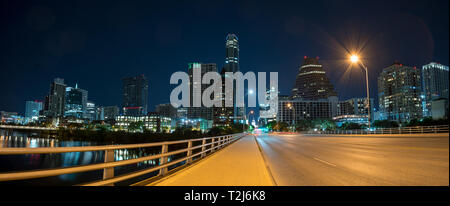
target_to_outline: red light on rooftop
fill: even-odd
[[[308,56],[304,56],[304,59],[308,58],[306,57]]]
[[[140,109],[142,107],[124,107],[124,109]]]
[[[319,60],[319,57],[317,55],[316,59]]]

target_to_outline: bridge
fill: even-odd
[[[45,130],[50,131],[57,130],[57,128],[51,127],[42,127],[30,126],[12,125],[1,125],[0,123],[0,129],[11,130],[33,130],[37,131],[42,130],[40,131]]]
[[[279,186],[292,185],[307,186],[324,185],[328,186],[347,185],[449,185],[449,137],[448,125],[446,130],[441,128],[438,132],[421,132],[428,129],[412,130],[407,134],[354,133],[350,134],[290,134],[278,133],[254,135],[245,133],[232,135],[176,141],[140,144],[76,147],[42,148],[0,148],[0,155],[101,151],[105,152],[105,161],[101,163],[43,170],[0,173],[0,181],[9,181],[60,175],[95,170],[103,170],[103,178],[97,181],[79,184],[89,186],[112,185],[118,182],[157,171],[158,175],[133,184],[137,186]],[[147,147],[161,148],[159,154],[118,161],[114,159],[114,151],[119,149],[142,148]],[[155,159],[160,163],[156,166],[127,174],[114,176],[114,167],[122,166]],[[168,147],[174,144],[186,144],[185,148],[169,152]],[[182,154],[181,158],[168,160],[176,154]],[[169,166],[178,166],[170,170]]]

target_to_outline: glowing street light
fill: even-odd
[[[350,60],[352,63],[357,63],[359,61],[359,57],[356,55],[351,55]]]
[[[358,64],[365,70],[366,76],[366,82],[367,98],[367,102],[368,116],[368,125],[370,131],[371,122],[370,119],[371,119],[370,112],[371,114],[370,101],[369,88],[368,71],[367,67],[366,67],[360,59],[358,55],[354,54],[353,53],[350,57],[350,62],[354,64]]]

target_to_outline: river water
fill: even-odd
[[[0,173],[14,172],[31,170],[55,168],[68,167],[81,165],[85,165],[104,162],[104,151],[90,151],[88,152],[74,152],[66,153],[44,154],[14,155],[0,155]],[[81,141],[61,141],[51,138],[36,138],[36,133],[31,133],[14,131],[10,136],[5,136],[6,132],[0,129],[0,148],[17,147],[26,147],[30,148],[39,147],[65,147],[88,146],[93,146],[102,145],[95,142]],[[101,180],[103,176],[103,170],[96,170],[87,172],[68,174],[58,176],[24,180],[0,182],[0,186],[9,185],[37,185],[62,186],[75,185],[94,181]],[[114,156],[115,161],[131,159],[156,154],[160,151],[155,149],[148,150],[137,148],[139,149],[130,149],[116,150]],[[115,167],[114,172],[115,176],[155,166],[159,164],[158,160],[152,160],[125,166]],[[125,185],[129,185],[135,182],[146,179],[157,174],[158,171],[146,175],[114,184],[120,186]]]

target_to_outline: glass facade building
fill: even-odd
[[[423,115],[427,117],[432,117],[432,101],[437,99],[442,98],[448,99],[449,93],[449,67],[444,65],[432,62],[422,67],[422,83],[424,107],[423,110]]]
[[[44,115],[47,117],[63,117],[65,114],[65,107],[66,99],[65,101],[66,93],[66,84],[64,84],[64,79],[58,78],[56,78],[52,84],[50,86],[50,90],[48,95],[47,95],[45,99],[44,110]]]
[[[67,87],[66,89],[65,100],[65,109],[64,116],[67,117],[73,117],[79,119],[80,119],[84,118],[83,101],[83,92],[76,87],[75,88],[71,87]]]
[[[188,68],[188,72],[191,84],[190,89],[191,98],[190,99],[190,106],[187,110],[187,117],[190,119],[197,119],[199,118],[209,120],[213,120],[214,111],[213,107],[204,107],[201,103],[200,107],[195,107],[193,104],[195,96],[199,96],[201,100],[203,92],[212,84],[202,84],[200,79],[200,82],[194,82],[193,79],[194,69],[201,69],[201,78],[205,74],[209,72],[217,72],[217,67],[215,63],[209,63],[205,64],[199,63],[190,63]]]
[[[31,120],[31,122],[35,121],[39,119],[39,113],[43,108],[43,102],[41,101],[36,100],[34,101],[26,101],[25,116],[26,120],[30,122]]]
[[[147,115],[148,103],[148,79],[144,75],[140,75],[140,76],[124,78],[123,81],[123,101],[122,105],[124,116],[142,116]]]

